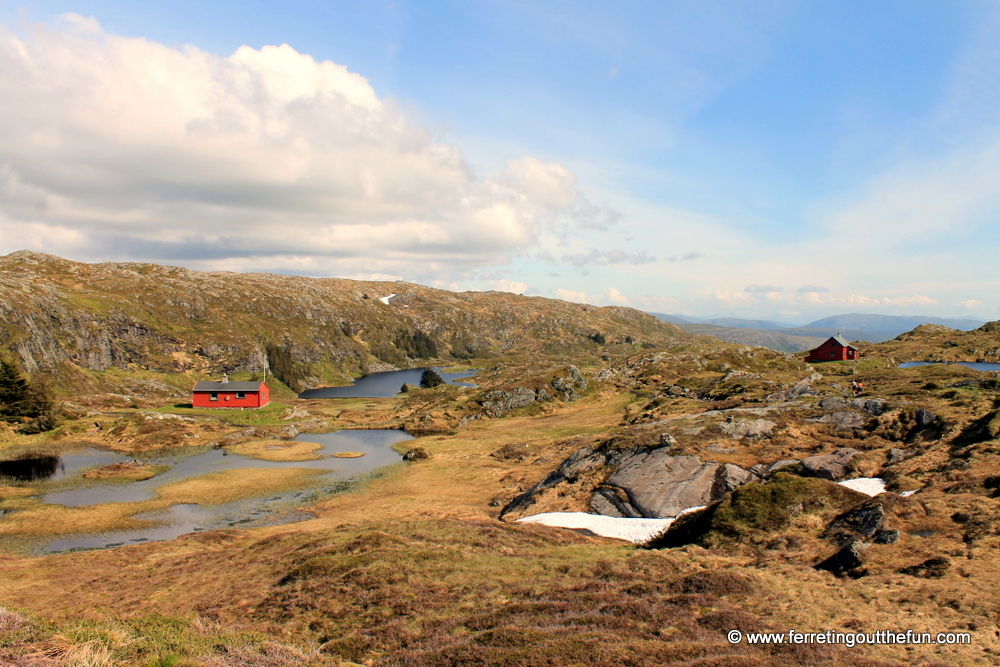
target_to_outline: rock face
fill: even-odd
[[[821,409],[828,411],[837,411],[852,410],[859,411],[878,416],[884,413],[887,408],[886,401],[881,398],[860,399],[860,398],[849,400],[837,397],[828,397],[821,400],[819,404]]]
[[[865,418],[861,413],[850,411],[838,411],[823,416],[814,420],[807,420],[822,423],[827,423],[834,424],[834,431],[852,430],[860,428],[864,426],[866,422]]]
[[[743,439],[754,440],[771,437],[776,424],[773,422],[763,419],[736,419],[732,421],[720,424],[719,427],[722,433],[734,439]]]
[[[577,367],[572,365],[568,367],[568,375],[563,377],[556,377],[551,381],[551,385],[554,390],[561,393],[564,401],[575,400],[580,397],[579,391],[583,391],[587,389],[588,383],[586,379],[582,377]]]
[[[816,569],[829,571],[839,577],[862,574],[858,571],[864,564],[864,553],[869,545],[858,540],[852,540],[833,555],[815,566]]]
[[[851,448],[842,448],[831,454],[807,457],[801,461],[803,470],[806,475],[834,481],[841,479],[852,470],[851,460],[862,452]]]
[[[696,456],[671,456],[664,448],[637,453],[627,458],[594,494],[590,504],[594,511],[608,516],[638,518],[666,518],[675,516],[685,509],[705,505],[720,499],[728,492],[748,482],[761,479],[751,472],[732,464],[704,463]]]
[[[504,413],[515,409],[529,406],[536,401],[537,395],[534,390],[524,387],[520,387],[512,390],[493,390],[484,392],[482,406],[487,414],[494,417],[500,417]]]

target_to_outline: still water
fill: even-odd
[[[977,371],[1000,371],[1000,363],[974,362],[937,362],[916,361],[912,362],[906,362],[899,364],[899,368],[905,368],[929,365],[942,364],[942,363],[962,365]]]
[[[345,488],[358,476],[401,460],[401,456],[390,448],[394,443],[411,439],[411,435],[399,430],[345,430],[322,434],[302,434],[296,440],[321,443],[324,447],[315,453],[322,458],[316,460],[292,462],[269,462],[214,449],[189,455],[148,460],[151,464],[171,466],[169,470],[151,479],[127,484],[112,484],[54,492],[42,496],[42,502],[72,506],[84,506],[110,502],[134,502],[153,498],[158,486],[218,471],[242,468],[306,468],[330,471],[321,477],[317,487],[261,498],[253,498],[226,504],[209,506],[178,504],[164,510],[136,517],[156,522],[152,526],[138,530],[96,535],[72,536],[51,541],[42,549],[47,552],[114,547],[122,544],[169,539],[185,533],[216,528],[259,526],[300,520],[309,516],[296,507],[322,494]],[[65,479],[92,467],[122,461],[120,453],[86,450],[57,458],[44,464],[45,471],[52,470],[48,476],[32,479]],[[344,451],[364,452],[364,456],[356,458],[335,458],[330,455]]]
[[[373,373],[361,378],[355,379],[352,385],[344,386],[319,388],[305,391],[298,397],[303,399],[314,398],[369,398],[392,397],[396,396],[404,383],[415,387],[419,386],[421,375],[426,368],[416,368],[403,370]],[[447,373],[439,371],[441,367],[434,368],[447,383],[452,385],[474,387],[472,383],[457,381],[462,378],[468,378],[474,371],[465,371],[454,373]]]

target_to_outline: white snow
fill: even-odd
[[[387,305],[389,304],[389,300],[394,297],[398,295],[396,294],[391,294],[389,295],[384,297],[380,297],[379,300],[383,303]]]
[[[666,531],[675,519],[619,518],[581,512],[550,512],[530,516],[519,519],[519,523],[534,523],[551,526],[578,529],[587,529],[600,536],[626,540],[635,543],[643,543]]]
[[[899,495],[903,497],[907,497],[911,496],[917,492],[917,490],[908,490],[910,491],[905,491],[900,493]]]
[[[875,496],[885,492],[886,482],[880,478],[858,478],[839,482],[839,484],[846,487],[865,494],[869,496]]]

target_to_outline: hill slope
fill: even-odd
[[[115,367],[131,371],[216,373],[260,372],[268,362],[283,369],[285,382],[303,389],[390,365],[413,366],[415,358],[452,360],[505,355],[630,354],[645,345],[666,345],[692,336],[641,311],[619,307],[596,308],[562,301],[497,292],[451,292],[408,283],[322,279],[266,274],[207,273],[160,265],[125,263],[83,264],[25,250],[0,258],[0,350],[12,351],[27,372],[103,371]]]

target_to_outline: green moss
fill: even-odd
[[[746,484],[704,510],[680,517],[664,535],[649,545],[654,548],[676,547],[692,543],[711,548],[720,548],[740,543],[757,543],[766,540],[769,534],[787,527],[794,516],[801,514],[832,513],[843,511],[863,499],[864,495],[832,482],[814,478],[806,478],[779,472],[768,484]]]

